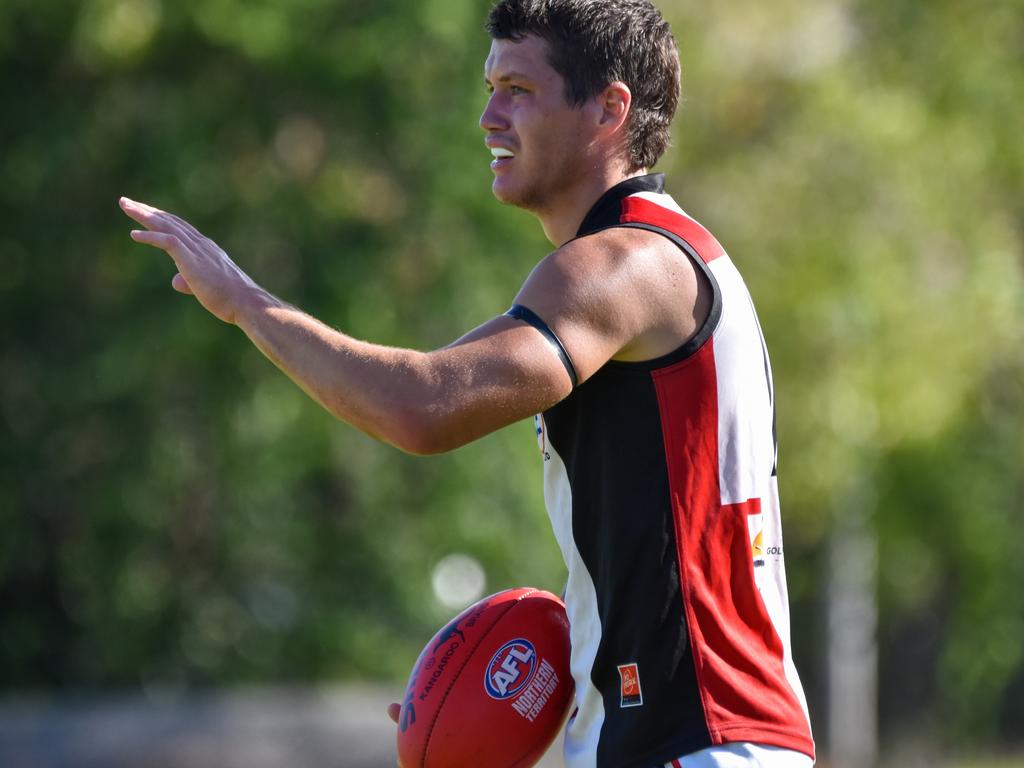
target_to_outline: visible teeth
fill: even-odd
[[[492,156],[496,158],[510,158],[514,157],[514,153],[507,149],[499,147],[492,147],[491,152]]]

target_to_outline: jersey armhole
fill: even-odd
[[[642,230],[661,235],[675,244],[690,260],[709,283],[712,291],[712,303],[704,322],[694,335],[675,350],[657,358],[640,361],[623,361],[611,360],[606,363],[607,366],[621,370],[649,371],[675,364],[691,357],[711,338],[720,325],[723,311],[722,291],[716,278],[709,266],[691,244],[679,235],[663,227],[639,222],[627,222],[609,226],[603,229],[621,228]]]

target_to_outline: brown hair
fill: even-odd
[[[680,70],[677,46],[668,24],[649,0],[500,0],[490,11],[486,27],[493,39],[520,40],[532,33],[548,42],[550,63],[566,82],[566,101],[576,107],[615,81],[625,82],[633,95],[627,130],[629,172],[652,167],[668,147],[670,140],[670,125],[680,98]]]

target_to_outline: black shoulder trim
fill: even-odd
[[[573,389],[577,388],[578,380],[575,368],[563,344],[545,322],[530,309],[520,304],[514,304],[505,314],[512,318],[524,321],[539,331],[549,343],[558,356],[565,368],[570,378],[571,384]]]

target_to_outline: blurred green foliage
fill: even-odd
[[[355,336],[393,345],[436,348],[504,309],[547,245],[532,218],[494,203],[480,130],[487,0],[183,0],[6,0],[0,7],[0,417],[0,685],[8,689],[403,677],[425,639],[448,614],[430,590],[432,566],[451,551],[471,554],[486,567],[488,591],[528,583],[559,591],[564,571],[544,514],[531,424],[523,423],[442,458],[408,458],[332,421],[233,330],[169,288],[170,262],[130,241],[116,200],[122,193],[180,212],[216,240],[268,289]],[[1024,563],[1018,553],[1024,461],[1024,278],[1023,3],[890,0],[679,2],[661,2],[681,41],[685,99],[663,169],[680,204],[716,232],[748,279],[772,350],[780,412],[781,471],[796,652],[814,706],[822,700],[825,541],[851,500],[867,505],[879,537],[881,708],[884,737],[964,744],[1019,740],[1024,728]]]

